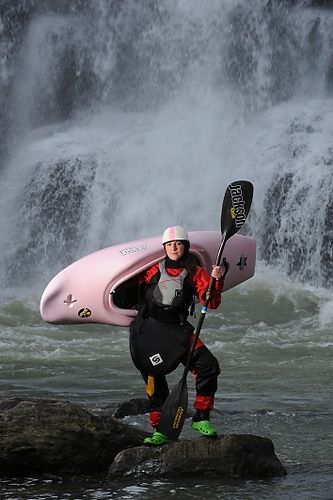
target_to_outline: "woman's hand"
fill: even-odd
[[[222,268],[220,266],[214,265],[213,264],[211,275],[214,279],[219,280],[221,279],[222,275]]]
[[[224,280],[226,275],[228,272],[230,266],[225,257],[223,260],[222,260],[224,268],[223,268],[220,266],[213,265],[211,276],[217,280]]]

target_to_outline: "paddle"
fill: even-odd
[[[194,336],[182,377],[179,382],[171,391],[163,406],[158,430],[172,440],[177,440],[180,434],[186,418],[188,402],[187,375],[191,364],[195,349],[205,317],[208,308],[208,304],[213,290],[215,278],[211,277],[204,304],[201,310]],[[215,265],[219,265],[221,261],[224,248],[228,239],[236,233],[244,224],[251,206],[253,194],[253,185],[248,181],[241,180],[231,183],[226,190],[223,201],[221,213],[221,233],[222,237],[221,242],[216,258]]]

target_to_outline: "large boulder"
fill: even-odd
[[[78,405],[62,400],[33,398],[27,399],[14,398],[0,401],[0,475],[21,475],[49,473],[64,474],[79,474],[99,472],[108,472],[108,477],[112,479],[134,477],[182,477],[204,475],[219,477],[257,478],[284,475],[286,471],[274,453],[274,447],[271,440],[253,435],[232,435],[216,438],[199,437],[192,440],[186,439],[160,447],[151,447],[140,446],[148,433],[123,423],[106,413],[95,415]],[[132,401],[128,407],[124,406],[119,410],[118,414],[136,413],[144,410],[141,401]]]
[[[263,478],[286,475],[286,471],[274,452],[274,445],[270,439],[252,435],[228,435],[223,437],[213,438],[199,437],[192,440],[183,440],[160,447],[140,447],[124,450],[117,455],[109,468],[108,477],[112,480],[123,477],[172,477],[209,476],[223,478]]]
[[[121,450],[140,445],[147,433],[124,424],[107,415],[96,416],[77,405],[63,400],[34,399],[23,399],[16,398],[0,401],[0,475],[26,475],[32,473],[80,473],[100,471],[106,471],[114,458]]]
[[[116,418],[123,418],[129,415],[135,415],[144,414],[149,412],[149,402],[147,398],[134,398],[127,401],[120,403],[117,407],[113,415]]]

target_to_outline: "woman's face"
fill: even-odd
[[[176,261],[182,258],[185,248],[184,242],[175,240],[173,241],[167,242],[165,245],[165,249],[167,257],[172,260]]]

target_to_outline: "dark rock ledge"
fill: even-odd
[[[115,458],[109,469],[108,476],[112,480],[121,477],[140,477],[144,476],[157,477],[184,477],[199,476],[227,478],[265,478],[285,475],[286,471],[275,454],[272,440],[254,435],[228,435],[215,438],[198,437],[191,440],[183,440],[160,447],[147,448],[142,446],[122,451]]]
[[[117,453],[127,448],[140,445],[147,433],[124,424],[109,415],[95,416],[78,405],[62,400],[54,400],[34,398],[24,400],[17,398],[0,401],[0,476],[9,475],[20,475],[49,473],[70,474],[89,473],[106,471]]]
[[[213,439],[199,437],[192,440],[180,440],[162,447],[152,448],[141,446],[143,440],[147,433],[132,426],[126,425],[108,414],[95,415],[75,404],[62,400],[31,398],[27,399],[13,398],[0,401],[0,477],[11,475],[24,476],[31,474],[60,474],[64,475],[107,472],[110,480],[124,478],[145,476],[154,477],[177,477],[196,475],[241,478],[259,478],[285,475],[286,471],[274,453],[274,447],[271,440],[253,435],[230,435]]]

